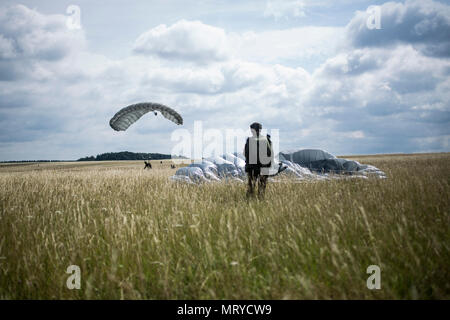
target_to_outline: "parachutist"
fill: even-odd
[[[272,146],[270,136],[264,137],[259,136],[262,128],[261,124],[255,122],[249,126],[252,130],[252,137],[247,138],[244,150],[245,160],[245,170],[248,176],[248,185],[247,196],[253,196],[256,185],[258,181],[258,195],[260,198],[264,197],[267,181],[267,175],[261,173],[261,168],[267,168],[271,166]],[[266,154],[260,154],[260,148],[267,149]]]

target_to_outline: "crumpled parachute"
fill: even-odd
[[[139,103],[135,104],[125,107],[116,113],[110,121],[110,125],[114,130],[119,131],[124,131],[135,122],[145,114],[151,111],[155,112],[158,111],[167,119],[179,125],[183,124],[183,120],[180,114],[179,114],[173,109],[161,104],[148,102],[150,103]]]
[[[370,173],[379,176],[385,176],[384,172],[373,166],[360,164],[358,161],[339,158],[323,150],[317,149],[305,149],[292,152],[280,152],[279,157],[280,159],[292,162],[316,172],[329,173],[334,173],[355,174],[364,175]]]
[[[302,149],[302,150],[282,152],[281,151],[279,155],[281,159],[290,161],[298,164],[304,166],[308,166],[312,162],[327,159],[335,159],[335,156],[323,150],[317,149]]]
[[[246,176],[245,169],[245,161],[242,155],[229,153],[219,157],[204,158],[200,163],[193,163],[186,167],[179,168],[171,180],[193,183],[213,181],[219,181],[223,179],[228,180],[238,181],[242,182]]]
[[[324,150],[305,149],[292,152],[280,152],[273,165],[269,170],[269,174],[274,181],[279,177],[290,177],[296,180],[320,180],[340,177],[343,175],[335,175],[332,173],[343,173],[347,176],[367,178],[370,173],[381,178],[385,178],[385,174],[376,167],[369,165],[363,165],[356,161],[337,158]],[[244,155],[236,153],[232,154],[228,153],[220,157],[206,158],[199,163],[193,163],[186,167],[179,168],[171,179],[177,181],[197,184],[197,183],[217,181],[244,181],[246,178]],[[332,164],[337,164],[342,165],[345,170],[334,170],[328,168],[334,168]],[[322,162],[323,167],[319,167]]]

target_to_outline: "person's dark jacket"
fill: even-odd
[[[247,138],[244,150],[244,154],[246,163],[246,172],[250,168],[254,168],[269,167],[271,166],[272,152],[272,143],[268,134],[267,137],[261,136],[255,137],[251,137]],[[260,150],[261,146],[263,148],[267,148],[265,159],[260,159]],[[250,150],[250,144],[252,141],[256,146],[256,150]],[[253,154],[252,158],[250,154],[251,151],[256,152],[256,157]],[[250,163],[251,158],[253,160],[256,158],[256,162]]]

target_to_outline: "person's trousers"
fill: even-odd
[[[255,191],[256,186],[258,183],[258,194],[259,196],[263,196],[266,188],[267,180],[267,176],[265,175],[261,175],[261,168],[259,167],[251,167],[247,169],[248,179],[248,189],[247,194],[249,195],[253,195]]]

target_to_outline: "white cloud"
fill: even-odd
[[[381,29],[368,29],[366,23],[370,13],[358,11],[354,18],[350,22],[347,27],[347,33],[349,42],[356,47],[383,47],[407,44],[412,45],[426,55],[441,57],[450,57],[450,6],[435,1],[427,0],[409,0],[404,3],[388,2],[380,6]]]
[[[61,61],[75,52],[79,52],[85,49],[85,40],[83,30],[71,30],[66,27],[66,16],[62,15],[45,15],[21,5],[17,5],[0,9],[0,80],[11,80],[23,78],[34,79],[44,79],[52,76],[52,72],[46,68],[57,62]]]
[[[63,15],[43,15],[22,5],[17,5],[0,9],[0,43],[3,50],[7,45],[6,57],[2,49],[3,59],[14,58],[38,59],[47,60],[58,60],[69,54],[72,50],[77,49],[84,45],[84,33],[80,30],[71,30],[66,27],[66,21],[67,17]]]
[[[264,63],[288,63],[296,65],[314,60],[322,61],[335,53],[344,36],[344,28],[334,27],[298,27],[289,29],[258,32],[248,32],[241,34],[230,34],[229,37],[235,51],[234,55],[246,60]]]
[[[413,142],[420,138],[428,137],[434,141],[434,150],[445,149],[445,136],[449,134],[449,130],[445,123],[450,124],[450,112],[449,108],[450,94],[441,89],[448,81],[448,76],[443,71],[450,66],[450,61],[424,56],[412,47],[407,45],[391,49],[372,48],[358,49],[344,53],[330,59],[314,73],[313,80],[305,101],[308,117],[321,121],[331,121],[328,129],[337,137],[359,139],[361,143],[353,142],[350,152],[370,152],[385,152],[394,152],[407,150],[414,151],[422,150],[423,146]],[[362,136],[349,135],[348,132],[359,132]],[[315,130],[320,130],[320,126],[312,122],[311,127],[317,126]],[[430,110],[430,103],[437,107]]]
[[[230,50],[226,35],[223,29],[204,24],[199,21],[191,21],[181,20],[171,26],[160,25],[146,32],[139,36],[134,45],[134,52],[142,54],[155,55],[164,59],[175,59],[200,63],[200,64],[210,62],[227,60]]]
[[[264,15],[266,17],[274,17],[275,19],[286,18],[286,19],[291,18],[300,18],[306,16],[305,7],[305,1],[299,0],[267,0]]]
[[[4,36],[0,34],[0,59],[10,59],[15,57],[15,51],[13,41],[12,39],[5,38]]]
[[[231,59],[239,59],[251,62],[276,64],[277,63],[297,66],[304,64],[316,66],[330,56],[334,54],[345,36],[343,27],[301,27],[279,30],[256,32],[250,31],[243,33],[227,33],[223,29],[204,24],[197,21],[191,21],[181,20],[170,26],[160,25],[140,35],[134,45],[134,52],[147,56],[162,59],[161,63],[174,63],[193,62],[198,65],[224,62]]]

